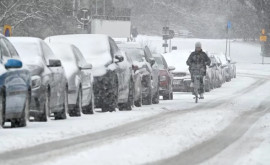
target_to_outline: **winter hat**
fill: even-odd
[[[200,42],[198,42],[195,44],[195,48],[202,48],[202,46]]]

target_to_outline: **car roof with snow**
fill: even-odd
[[[116,45],[117,44],[119,48],[123,48],[138,49],[143,49],[143,45],[142,47],[139,43],[133,42],[128,42],[116,41]]]
[[[81,52],[88,63],[92,63],[94,68],[99,67],[105,66],[112,61],[111,50],[109,40],[109,36],[101,34],[75,34],[73,35],[66,35],[52,36],[45,39],[46,42],[51,43],[67,43],[75,45]]]

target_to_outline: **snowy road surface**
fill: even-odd
[[[99,112],[92,116],[84,116],[80,118],[70,118],[64,121],[51,121],[47,123],[29,123],[28,127],[17,129],[0,129],[0,164],[47,164],[57,165],[92,164],[98,165],[105,164],[125,165],[130,164],[182,164],[186,165],[191,164],[215,165],[220,164],[251,164],[269,164],[270,160],[270,100],[270,65],[260,65],[260,49],[259,45],[236,42],[232,44],[232,56],[238,63],[238,77],[231,82],[223,85],[223,87],[206,94],[206,99],[195,105],[190,93],[175,93],[174,101],[161,101],[160,105],[145,106],[141,108],[136,108],[130,112],[103,113]],[[201,40],[207,49],[215,49],[211,51],[223,51],[224,40]],[[185,49],[193,49],[195,40],[179,39],[172,42],[180,48]],[[161,46],[161,39],[153,37],[146,37],[142,39],[150,39],[153,45]]]

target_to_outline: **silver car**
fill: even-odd
[[[94,114],[94,97],[92,85],[93,79],[91,73],[92,65],[87,63],[85,59],[79,49],[73,45],[67,44],[53,43],[55,44],[48,44],[55,54],[61,61],[65,71],[68,82],[68,111],[70,116],[81,116],[81,113],[88,114]]]
[[[62,66],[61,62],[54,54],[47,44],[42,40],[38,38],[22,37],[12,37],[8,39],[13,43],[13,44],[17,50],[23,62],[27,65],[30,70],[32,78],[32,94],[30,116],[34,117],[34,121],[47,121],[49,117],[53,117],[57,120],[66,119],[67,105],[68,103],[67,98],[68,86],[67,81],[65,76],[65,72]]]

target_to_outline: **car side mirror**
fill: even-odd
[[[82,70],[89,70],[93,68],[92,64],[87,64],[83,66],[79,66],[79,69]]]
[[[124,57],[121,55],[115,55],[115,59],[118,60],[114,63],[119,63],[124,61]]]
[[[47,67],[61,67],[62,65],[60,60],[56,59],[49,59],[49,65],[48,63]]]
[[[155,62],[154,58],[150,58],[150,63],[152,67],[154,65],[156,61]]]
[[[14,59],[10,59],[6,62],[5,67],[7,69],[12,69],[15,68],[13,69],[18,68],[22,68],[22,62],[20,60]]]
[[[170,71],[172,71],[176,69],[174,66],[169,66],[168,69]]]

